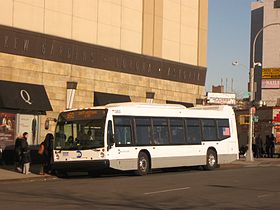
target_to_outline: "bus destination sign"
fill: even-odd
[[[97,109],[91,110],[87,109],[89,110],[77,110],[66,112],[61,113],[60,118],[63,121],[68,121],[83,120],[98,119],[102,119],[106,117],[106,110],[102,109],[103,110],[99,109],[99,110]]]

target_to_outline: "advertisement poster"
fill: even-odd
[[[20,114],[18,120],[18,131],[19,135],[21,135],[25,132],[27,132],[29,134],[27,140],[29,145],[33,145],[38,143],[38,122],[38,116],[30,115]]]
[[[0,112],[0,144],[1,148],[4,148],[9,145],[13,145],[14,144],[16,128],[16,114],[6,113]]]

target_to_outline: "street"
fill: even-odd
[[[280,166],[268,166],[266,167],[227,168],[222,167],[214,171],[204,171],[193,169],[180,170],[177,172],[160,172],[145,176],[135,176],[131,174],[112,175],[93,178],[86,176],[75,176],[65,179],[22,181],[0,183],[0,193],[1,209],[107,209],[279,209],[280,203],[280,184],[279,182]]]

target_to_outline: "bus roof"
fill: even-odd
[[[146,117],[144,116],[157,117],[179,117],[202,118],[229,118],[234,117],[234,112],[232,107],[225,105],[207,106],[203,106],[188,108],[182,105],[176,104],[166,104],[144,103],[127,102],[123,103],[114,103],[103,106],[90,107],[77,109],[67,110],[64,112],[71,112],[91,110],[108,110],[109,115],[122,115],[141,116]]]
[[[125,102],[127,103],[115,103],[109,104],[104,107],[109,108],[125,107],[138,108],[149,108],[166,109],[184,109],[185,111],[186,107],[185,106],[178,104],[165,104],[147,103],[129,102]]]
[[[153,109],[158,109],[156,110],[163,109],[175,110],[179,111],[196,110],[198,111],[200,110],[207,111],[223,111],[225,112],[232,111],[232,107],[231,107],[227,105],[217,105],[205,106],[201,106],[186,108],[185,106],[178,104],[165,104],[147,103],[129,102],[125,102],[123,103],[113,103],[102,106],[90,107],[86,108],[82,108],[67,110],[65,110],[65,112],[72,111],[84,110],[99,109],[107,109],[122,108],[126,109],[127,108]]]

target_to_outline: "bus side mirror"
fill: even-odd
[[[45,129],[48,130],[50,125],[50,121],[48,117],[45,122]]]
[[[47,118],[45,122],[45,129],[48,130],[50,126],[50,121],[58,122],[57,121],[57,119],[55,118]]]
[[[107,139],[108,150],[109,149],[114,145],[114,142],[115,144],[114,138],[112,126],[112,122],[111,119],[108,123]]]

